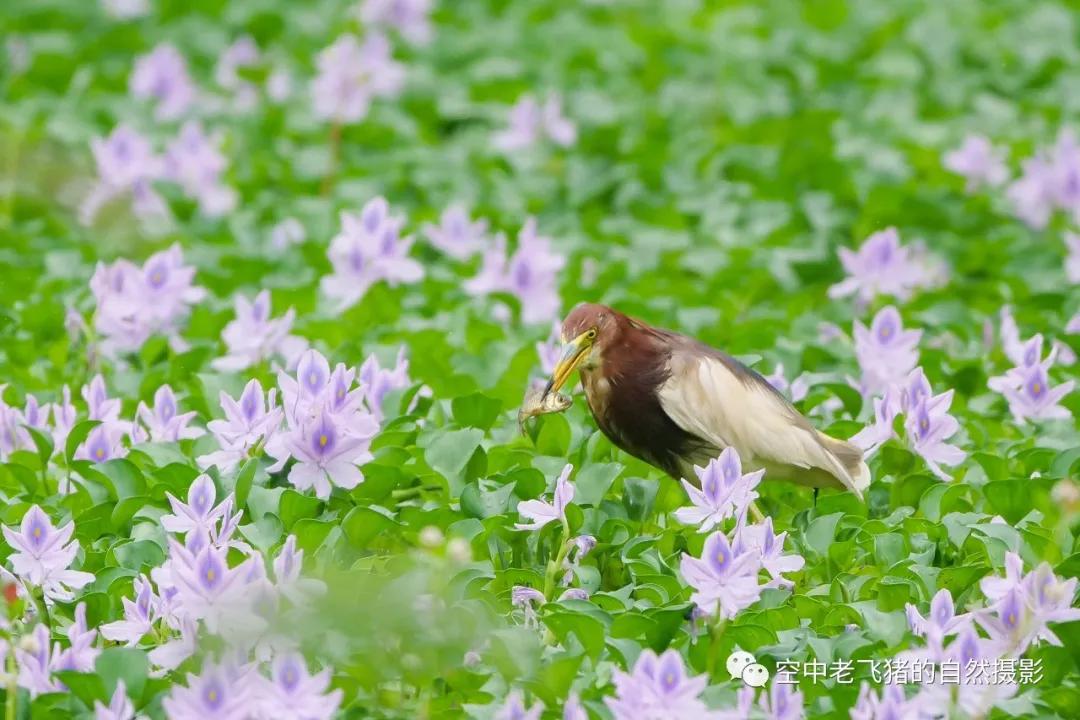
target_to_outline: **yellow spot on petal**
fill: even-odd
[[[327,435],[323,434],[319,436],[319,445],[320,447],[324,447],[328,444],[328,439]]]
[[[1041,383],[1036,382],[1032,386],[1032,393],[1036,395],[1040,394],[1042,390]]]
[[[104,451],[102,448],[98,448],[95,453],[97,459],[102,459],[104,456]]]
[[[210,690],[208,694],[208,698],[211,703],[215,703],[218,698],[218,694],[216,690]]]
[[[1010,613],[1008,617],[1008,621],[1010,625],[1015,625],[1017,621],[1017,617],[1015,613]]]
[[[212,569],[208,569],[206,572],[206,578],[208,582],[213,582],[216,577],[216,572]]]
[[[42,535],[42,529],[39,527],[35,527],[32,532],[33,536],[35,539],[39,539]]]

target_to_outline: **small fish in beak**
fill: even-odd
[[[525,422],[530,418],[538,415],[563,412],[572,405],[572,398],[555,391],[549,391],[546,387],[529,386],[518,414],[518,421],[522,434],[525,434]]]

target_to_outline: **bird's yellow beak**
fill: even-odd
[[[586,356],[593,343],[587,338],[587,333],[583,333],[563,345],[562,354],[553,371],[552,376],[546,387],[542,397],[546,397],[551,392],[556,392],[561,389],[575,369]]]

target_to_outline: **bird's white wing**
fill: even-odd
[[[662,409],[684,430],[721,448],[734,447],[745,464],[751,467],[786,466],[805,469],[816,468],[835,478],[838,484],[860,494],[870,480],[861,458],[845,457],[855,470],[855,478],[835,452],[850,452],[846,444],[821,434],[761,378],[732,361],[731,366],[713,355],[687,351],[677,351],[672,354],[669,378],[660,386],[658,393]]]

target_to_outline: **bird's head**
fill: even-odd
[[[562,326],[561,337],[563,344],[561,356],[555,367],[544,394],[559,390],[577,367],[594,368],[599,366],[604,349],[610,346],[618,334],[618,313],[605,305],[584,303],[575,307],[565,319]]]

